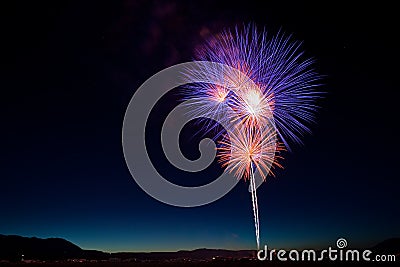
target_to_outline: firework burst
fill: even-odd
[[[248,127],[244,125],[238,125],[233,131],[226,135],[224,139],[219,142],[218,151],[219,161],[226,170],[234,173],[236,177],[242,177],[246,180],[251,178],[251,173],[257,170],[265,181],[267,174],[274,175],[272,171],[273,167],[283,167],[278,161],[283,158],[278,153],[284,149],[280,143],[276,143],[276,131],[272,128],[268,128],[263,131],[261,129],[253,127]]]
[[[266,30],[259,32],[254,25],[249,25],[240,30],[236,28],[233,32],[227,31],[210,38],[206,44],[196,52],[196,60],[215,62],[231,68],[227,70],[222,68],[218,64],[212,65],[206,69],[190,70],[185,74],[189,82],[195,77],[201,77],[208,82],[192,84],[185,88],[186,99],[190,99],[191,111],[192,115],[216,118],[231,128],[224,129],[227,133],[217,148],[219,161],[226,170],[232,173],[237,177],[250,181],[257,244],[259,248],[259,223],[255,176],[257,171],[265,181],[267,175],[274,175],[273,171],[274,167],[282,168],[280,150],[290,150],[290,143],[301,143],[302,135],[310,131],[307,125],[314,120],[314,114],[317,108],[315,103],[322,93],[314,90],[319,84],[320,77],[312,68],[313,60],[304,58],[304,52],[300,49],[301,43],[281,33],[268,38]],[[218,127],[218,121],[208,121],[204,127],[207,132]],[[216,137],[220,136],[223,132],[218,132]]]
[[[227,90],[223,90],[224,104],[230,103],[239,109],[239,117],[252,120],[256,117],[256,122],[263,122],[272,115],[275,123],[278,136],[289,151],[291,142],[301,144],[301,137],[310,131],[307,125],[314,121],[314,115],[317,109],[316,101],[322,94],[314,89],[320,85],[321,76],[312,69],[313,59],[306,58],[301,48],[302,43],[294,40],[291,36],[286,36],[282,33],[270,37],[265,30],[259,32],[254,25],[249,25],[240,30],[236,28],[234,32],[225,31],[209,39],[206,44],[199,49],[196,54],[196,60],[216,62],[221,63],[239,70],[242,75],[218,75],[217,69],[205,71],[216,73],[208,83],[202,83],[191,85],[185,93],[189,96],[194,97],[205,107],[211,104],[209,96],[221,93],[221,89],[213,86],[215,79],[223,80]],[[254,110],[248,110],[249,101],[258,100],[258,108]],[[235,95],[230,101],[226,98],[231,92]],[[192,110],[200,114],[205,110]],[[210,129],[216,125],[209,125]]]

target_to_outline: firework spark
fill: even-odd
[[[233,173],[236,177],[250,180],[257,246],[260,247],[258,207],[255,180],[256,171],[265,180],[268,174],[273,175],[273,167],[283,167],[279,162],[282,158],[279,152],[286,149],[290,150],[290,142],[301,143],[302,134],[309,132],[308,123],[314,122],[314,114],[317,108],[315,103],[322,93],[315,91],[321,77],[312,69],[313,59],[304,59],[304,52],[300,50],[301,43],[281,33],[268,39],[266,30],[259,32],[254,25],[249,25],[242,30],[236,28],[234,32],[226,31],[211,38],[202,48],[198,50],[196,60],[220,63],[236,70],[227,72],[219,67],[190,71],[186,74],[189,81],[194,77],[207,77],[208,82],[192,84],[184,89],[187,98],[192,100],[191,104],[191,111],[193,115],[208,117],[211,113],[222,121],[227,122],[230,128],[225,129],[228,134],[219,142],[218,153],[219,161],[226,170]],[[217,127],[218,121],[207,122],[205,129],[209,131]],[[221,131],[215,136],[220,137]]]

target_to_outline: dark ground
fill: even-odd
[[[168,266],[213,266],[271,266],[269,267],[278,266],[283,266],[281,267],[290,266],[302,267],[305,266],[344,266],[398,266],[398,263],[394,262],[385,262],[379,263],[367,262],[349,262],[345,263],[333,262],[316,263],[304,262],[289,262],[285,263],[281,262],[271,262],[249,261],[228,261],[224,262],[154,262],[132,263],[109,263],[111,262],[103,263],[33,263],[29,264],[25,263],[0,263],[0,266],[11,267],[23,266],[38,267],[56,266],[59,267],[129,267],[127,266],[137,267]]]

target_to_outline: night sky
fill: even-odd
[[[316,58],[316,68],[323,76],[325,98],[319,102],[321,108],[311,134],[304,139],[304,146],[298,146],[290,153],[285,153],[284,168],[258,189],[262,244],[283,248],[324,247],[333,245],[340,236],[346,238],[350,246],[370,246],[388,238],[400,236],[400,198],[398,124],[398,33],[396,8],[378,3],[352,7],[335,1],[318,5],[272,2],[261,5],[251,1],[230,2],[196,1],[187,4],[180,1],[67,1],[68,3],[32,1],[17,2],[12,6],[1,6],[1,118],[0,233],[42,237],[62,237],[84,248],[108,251],[169,251],[200,248],[255,249],[255,239],[250,195],[243,180],[226,196],[212,204],[195,208],[177,208],[156,201],[139,188],[130,175],[123,156],[121,140],[122,122],[126,108],[136,89],[152,75],[168,66],[192,60],[196,48],[211,34],[245,23],[253,22],[273,33],[282,30],[303,41],[306,55]],[[162,174],[175,183],[190,186],[205,184],[217,177],[222,171],[216,162],[201,174],[186,173],[171,166],[161,152],[160,131],[163,119],[179,102],[179,90],[174,90],[159,102],[150,116],[147,139],[152,160]],[[195,126],[185,128],[181,144],[186,157],[194,159],[199,156],[198,143],[201,139]]]

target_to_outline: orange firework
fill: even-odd
[[[218,152],[219,160],[228,172],[234,172],[234,175],[239,178],[249,179],[250,183],[254,217],[257,246],[259,250],[260,244],[258,205],[254,172],[258,171],[264,180],[269,173],[274,176],[272,170],[274,166],[282,168],[278,160],[283,158],[278,153],[284,149],[284,145],[276,141],[276,132],[274,127],[255,127],[254,125],[240,124],[235,127],[233,131],[228,131],[228,134],[218,147]]]
[[[280,143],[276,143],[276,131],[272,128],[261,130],[255,127],[244,127],[243,125],[237,127],[225,137],[225,139],[220,142],[220,146],[217,148],[218,152],[219,160],[222,164],[229,172],[233,172],[235,176],[239,178],[250,179],[253,172],[258,171],[264,180],[268,174],[275,175],[272,171],[273,166],[282,168],[282,165],[277,161],[283,158],[279,154],[280,151],[284,150],[284,146]]]

